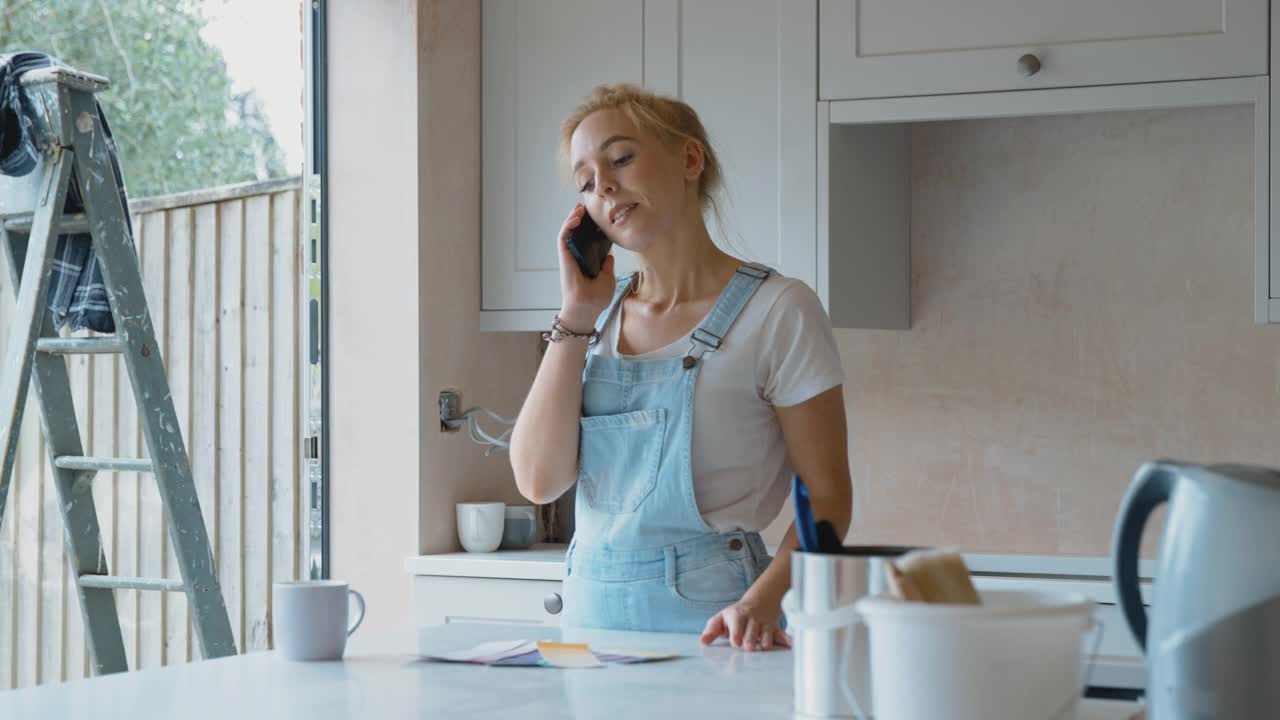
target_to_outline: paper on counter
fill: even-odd
[[[425,656],[430,659],[439,661],[511,667],[553,667],[567,669],[601,668],[608,664],[630,664],[671,659],[678,655],[650,652],[623,652],[619,651],[593,652],[586,643],[562,643],[543,641],[500,641],[481,644],[469,649]]]
[[[518,640],[516,641],[501,641],[484,643],[469,649],[427,656],[433,659],[451,662],[472,662],[486,664],[512,656],[524,654],[537,648],[533,641]]]
[[[593,651],[594,655],[602,662],[609,664],[630,664],[665,660],[678,657],[678,655],[653,652],[644,652],[632,651],[628,652],[614,651]]]

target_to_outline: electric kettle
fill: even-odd
[[[1148,717],[1157,720],[1280,718],[1280,470],[1241,465],[1196,465],[1158,460],[1140,467],[1120,507],[1113,542],[1114,581],[1120,605],[1130,628],[1146,656]],[[1139,592],[1137,569],[1142,532],[1151,513],[1166,501],[1170,507],[1161,539],[1149,620]]]

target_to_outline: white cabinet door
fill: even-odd
[[[540,0],[536,3],[513,0],[486,0],[483,17],[483,79],[482,326],[487,329],[542,329],[560,302],[555,236],[565,215],[578,198],[559,169],[558,124],[596,83],[630,81],[686,100],[699,112],[722,163],[727,188],[719,199],[723,224],[708,220],[715,241],[734,255],[773,266],[816,287],[816,142],[817,59],[814,47],[817,0]],[[615,247],[619,275],[637,266],[632,254]]]
[[[537,310],[539,330],[550,323],[550,312],[560,307],[556,238],[562,222],[578,198],[559,160],[559,127],[562,119],[576,107],[596,84],[608,82],[643,83],[644,2],[634,0],[484,0],[482,24],[482,311]]]
[[[563,605],[560,581],[420,575],[413,577],[415,623],[419,626],[453,623],[484,623],[558,625]]]
[[[959,3],[948,0],[821,0],[819,15],[821,98],[847,99],[1163,81],[1267,74],[1268,70],[1268,0],[969,0]]]
[[[817,9],[816,0],[645,0],[645,79],[650,89],[684,99],[699,114],[722,164],[726,190],[719,199],[723,228],[711,216],[707,225],[717,243],[730,254],[769,265],[787,275],[801,279],[816,289],[816,127],[817,61],[813,47]]]

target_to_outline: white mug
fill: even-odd
[[[502,539],[505,520],[505,504],[501,502],[465,502],[456,504],[456,518],[459,539],[464,549],[470,552],[492,552],[498,548]]]
[[[321,660],[337,660],[342,658],[348,636],[359,627],[365,617],[365,602],[360,593],[350,588],[346,582],[330,580],[279,582],[273,584],[272,599],[274,646],[285,659],[302,661]],[[356,601],[359,610],[355,621],[349,625],[349,599],[352,595]]]

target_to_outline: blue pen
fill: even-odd
[[[801,552],[816,552],[819,546],[816,528],[807,490],[798,474],[793,474],[792,483],[792,492],[796,515],[796,527]]]

